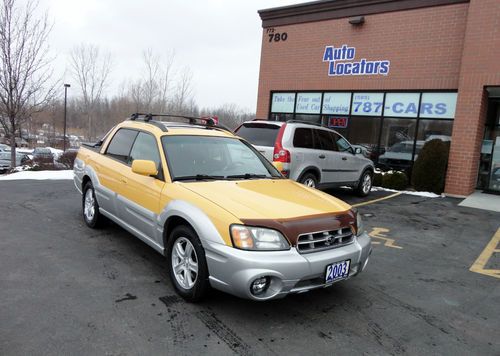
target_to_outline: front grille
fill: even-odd
[[[349,244],[353,242],[354,236],[351,227],[347,227],[334,230],[308,233],[299,235],[297,242],[297,250],[301,253],[307,253],[320,251],[335,248]]]

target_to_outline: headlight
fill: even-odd
[[[361,215],[358,211],[356,214],[356,235],[358,236],[362,234],[365,230],[364,231],[364,226],[362,220]]]
[[[230,230],[233,243],[236,248],[247,250],[258,250],[267,251],[286,250],[290,249],[289,243],[281,233],[275,230],[265,228],[240,225],[231,225]]]

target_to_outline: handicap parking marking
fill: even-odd
[[[383,241],[384,242],[383,246],[393,248],[399,249],[403,249],[403,247],[395,245],[395,240],[388,237],[386,234],[390,232],[390,230],[386,228],[374,227],[370,233],[368,235],[372,238],[379,239]],[[372,244],[379,244],[382,242],[380,241],[372,241]]]
[[[486,269],[485,267],[488,262],[494,253],[500,253],[500,227],[495,234],[479,256],[470,268],[469,270],[472,272],[478,273],[496,278],[500,278],[500,269]]]
[[[397,192],[395,193],[381,198],[370,200],[368,201],[355,204],[352,204],[352,207],[358,207],[375,203],[385,200],[393,198],[402,194],[401,192]]]

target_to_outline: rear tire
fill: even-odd
[[[90,181],[85,184],[83,191],[82,200],[82,208],[83,218],[87,226],[91,228],[99,228],[104,226],[106,218],[101,214],[99,210],[99,206],[97,201],[94,188]]]
[[[366,196],[370,193],[373,182],[373,175],[370,171],[366,170],[368,171],[364,171],[360,178],[358,185],[356,189],[356,194],[362,197]]]
[[[318,180],[314,174],[310,173],[307,173],[303,175],[299,181],[302,184],[308,187],[313,188],[317,188],[318,184]]]
[[[195,232],[191,227],[181,225],[174,228],[168,239],[166,249],[166,255],[169,274],[172,283],[177,293],[188,302],[197,302],[203,299],[207,294],[210,289],[208,269],[204,250],[200,240]]]

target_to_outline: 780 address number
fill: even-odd
[[[269,42],[275,42],[286,41],[288,36],[287,32],[283,32],[281,33],[275,32],[274,28],[270,28],[266,31],[269,38]]]

